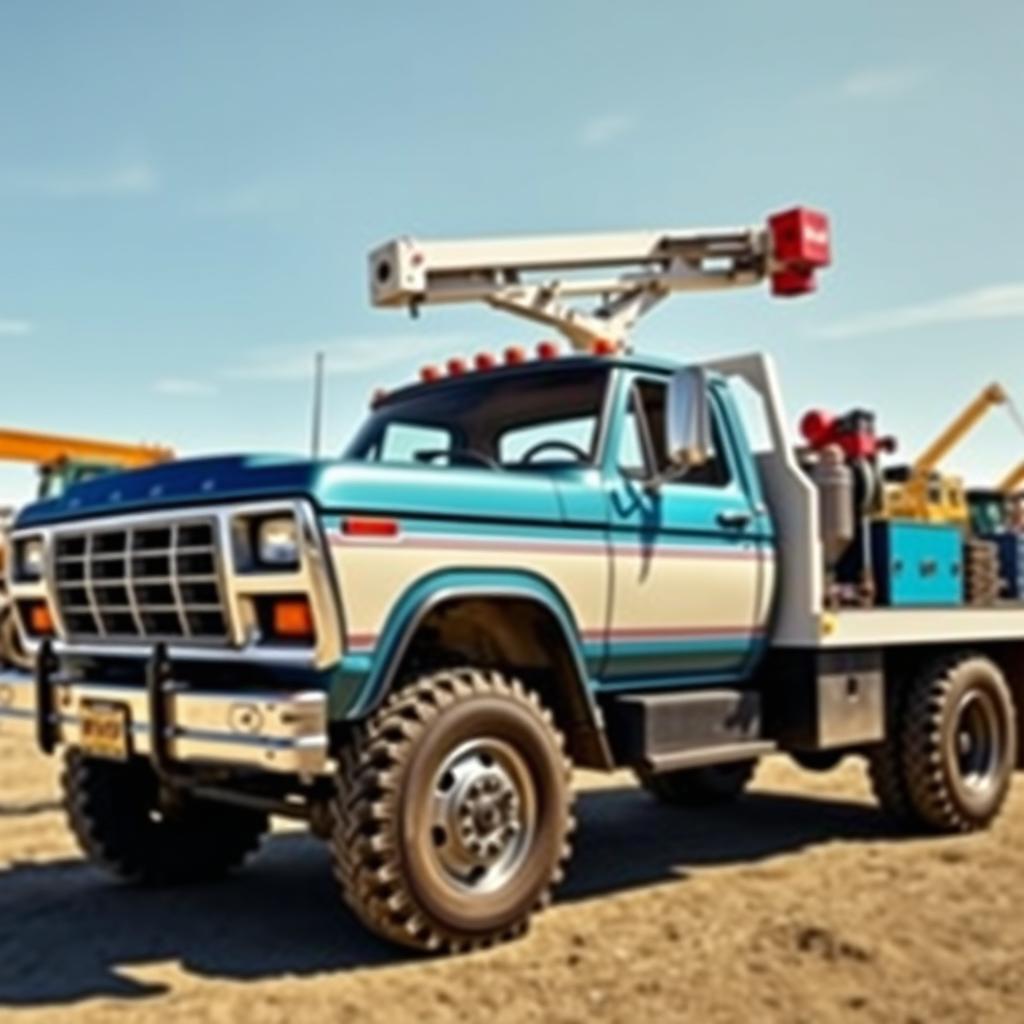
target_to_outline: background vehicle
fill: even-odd
[[[631,767],[654,796],[671,804],[726,800],[741,793],[761,756],[779,749],[820,768],[849,753],[865,756],[883,808],[913,826],[953,833],[985,827],[999,812],[1020,759],[1018,706],[1024,705],[1024,603],[971,604],[964,582],[970,524],[886,515],[884,462],[890,448],[867,412],[805,418],[805,445],[794,445],[771,361],[760,355],[688,366],[632,354],[624,341],[636,318],[672,292],[770,281],[776,295],[806,294],[830,258],[827,220],[810,210],[775,215],[765,228],[439,243],[400,239],[370,254],[372,298],[385,307],[479,300],[559,329],[577,351],[564,357],[552,343],[423,368],[420,383],[374,396],[372,412],[341,460],[309,463],[262,457],[195,460],[86,483],[21,512],[14,535],[12,585],[17,617],[37,661],[35,680],[0,682],[0,724],[67,751],[64,784],[71,824],[87,854],[123,878],[165,881],[212,875],[237,864],[258,842],[272,813],[302,818],[331,843],[339,883],[350,906],[376,932],[414,948],[458,951],[519,934],[561,878],[573,829],[570,767]],[[759,404],[769,447],[755,452],[738,399],[744,390]],[[591,294],[599,304],[587,313],[568,304]]]
[[[175,457],[171,449],[148,445],[136,445],[0,428],[0,460],[26,462],[37,465],[39,477],[36,497],[40,500],[57,497],[73,485],[106,474],[162,463]],[[30,670],[33,661],[22,646],[6,593],[6,573],[7,537],[13,515],[13,510],[5,510],[0,518],[0,645],[0,663]]]

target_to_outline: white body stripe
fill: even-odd
[[[541,576],[564,597],[581,635],[592,642],[604,635],[609,623],[609,590],[612,580],[609,550],[603,542],[544,540],[400,532],[399,536],[376,538],[331,536],[333,555],[345,609],[349,650],[371,649],[400,598],[421,578],[446,570],[520,570]],[[651,550],[628,543],[620,552],[617,567],[615,633],[637,635],[637,629],[668,635],[675,630],[679,636],[757,632],[767,624],[774,571],[772,562],[760,559],[753,545],[731,552],[721,549],[658,546]]]

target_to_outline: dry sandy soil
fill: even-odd
[[[248,869],[223,884],[162,893],[115,886],[78,860],[55,802],[55,765],[0,739],[0,1020],[7,1022],[275,1022],[526,1021],[807,1021],[963,1022],[1024,1020],[1024,776],[1004,818],[990,834],[962,839],[914,839],[892,835],[871,805],[860,765],[852,761],[829,775],[811,777],[779,759],[763,765],[751,796],[731,807],[697,813],[659,808],[625,777],[580,779],[580,827],[573,870],[554,908],[540,918],[525,941],[460,960],[425,960],[400,954],[367,936],[339,905],[323,848],[300,832],[277,832]]]

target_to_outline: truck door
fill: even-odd
[[[638,374],[624,381],[606,463],[613,565],[612,597],[603,685],[614,688],[733,678],[744,674],[759,644],[768,607],[762,559],[771,553],[760,537],[767,523],[750,462],[742,457],[741,441],[727,415],[723,394],[712,384],[713,458],[705,465],[673,478],[669,472],[665,438],[666,378]]]

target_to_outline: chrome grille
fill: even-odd
[[[57,601],[68,640],[147,641],[182,641],[226,644],[229,640],[228,619],[222,586],[216,526],[212,518],[159,523],[149,521],[120,528],[99,527],[79,532],[62,532],[55,537],[54,566]]]

